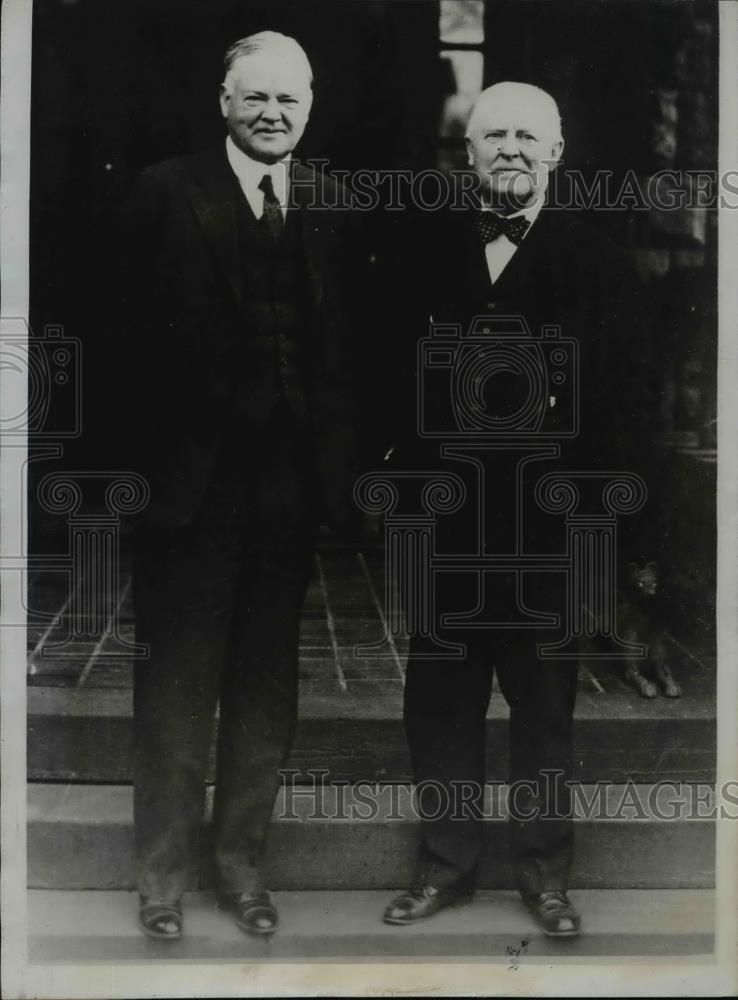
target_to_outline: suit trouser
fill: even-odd
[[[252,891],[260,886],[260,861],[279,783],[279,771],[289,756],[297,717],[299,618],[309,578],[315,530],[312,448],[309,439],[280,405],[266,429],[233,438],[221,448],[207,495],[192,524],[165,537],[143,529],[139,534],[134,571],[134,597],[138,640],[150,645],[150,658],[136,665],[134,689],[135,768],[135,829],[139,892],[154,898],[174,898],[198,880],[207,768],[218,702],[219,716],[212,834],[217,885],[224,892]]]
[[[417,801],[423,831],[416,878],[442,888],[458,881],[472,886],[483,851],[486,717],[495,670],[510,711],[510,784],[515,793],[510,796],[509,844],[513,869],[519,889],[525,894],[566,888],[574,843],[570,791],[565,782],[571,778],[573,713],[577,682],[576,663],[538,660],[532,633],[503,632],[468,641],[465,660],[437,659],[423,638],[412,639],[405,689],[405,725],[416,787],[429,783],[423,794],[426,801]]]

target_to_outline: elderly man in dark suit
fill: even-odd
[[[320,522],[345,530],[352,518],[353,440],[345,339],[349,332],[344,305],[350,284],[352,222],[348,213],[329,210],[342,201],[331,181],[290,160],[306,125],[312,102],[311,69],[304,51],[293,39],[268,31],[238,41],[227,52],[220,104],[229,135],[216,149],[151,166],[143,173],[126,216],[128,254],[124,278],[135,395],[129,411],[132,461],[148,475],[152,498],[135,536],[134,595],[138,640],[149,644],[150,657],[135,666],[135,827],[141,928],[148,935],[171,940],[182,933],[182,891],[197,878],[206,778],[216,705],[219,717],[212,832],[217,899],[246,933],[269,934],[279,918],[263,883],[261,861],[282,767],[287,760],[297,718],[299,617],[311,570],[315,533]]]
[[[417,431],[416,420],[431,422],[449,410],[448,390],[424,388],[421,413],[417,410],[418,382],[428,376],[418,362],[417,341],[428,334],[429,324],[454,324],[466,332],[475,316],[489,317],[499,331],[522,316],[534,337],[546,326],[559,326],[563,336],[579,343],[579,436],[561,443],[560,456],[528,464],[523,486],[531,494],[536,477],[553,470],[643,471],[644,464],[631,445],[646,438],[647,341],[639,324],[634,285],[619,251],[569,213],[544,204],[550,174],[564,148],[557,106],[550,94],[527,84],[500,83],[483,92],[472,111],[467,132],[468,159],[480,182],[477,206],[416,217],[402,253],[402,287],[394,296],[407,304],[391,348],[398,379],[387,443],[394,446],[385,468],[440,469],[438,444]],[[442,658],[433,642],[417,634],[411,641],[405,693],[405,723],[415,782],[439,795],[421,811],[422,840],[414,885],[388,906],[383,919],[392,924],[409,924],[472,898],[483,848],[486,716],[494,671],[510,708],[511,782],[520,792],[511,803],[510,841],[513,870],[524,901],[548,936],[571,936],[579,933],[580,919],[566,892],[574,842],[567,782],[572,776],[572,720],[578,679],[575,660],[539,660],[536,645],[558,637],[544,627],[444,628],[442,613],[473,608],[476,595],[468,589],[470,574],[445,572],[438,576],[436,633],[445,641],[466,643],[464,660]],[[485,509],[477,512],[473,497],[445,534],[439,523],[438,551],[473,552],[481,517],[489,538],[510,551],[516,535],[514,497],[517,455],[490,456]],[[525,612],[560,613],[564,608],[565,580],[560,573],[523,573],[516,583],[503,573],[489,575],[485,606],[499,622],[516,622]],[[530,389],[521,371],[503,365],[496,377],[476,383],[477,405],[511,426]],[[564,534],[528,502],[521,526],[526,552],[561,552]],[[546,387],[545,408],[564,407],[567,390]],[[460,471],[460,462],[443,466]]]

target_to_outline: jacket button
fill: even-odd
[[[490,310],[494,310],[496,307],[496,303],[492,302],[488,302],[486,307]]]

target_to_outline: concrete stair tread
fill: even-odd
[[[302,696],[336,698],[338,706],[366,696],[366,684],[374,686],[389,697],[391,705],[399,706],[407,651],[407,640],[395,639],[396,654],[354,656],[354,644],[368,640],[362,634],[366,621],[355,617],[343,628],[334,621],[336,647],[332,645],[330,635],[314,637],[304,631],[301,638],[299,670]],[[685,692],[685,698],[673,701],[660,697],[652,701],[642,698],[623,680],[621,664],[614,661],[580,660],[580,691],[608,701],[613,696],[635,707],[640,703],[651,714],[663,705],[672,705],[672,712],[690,703],[715,702],[716,655],[712,643],[691,639],[684,643],[672,637],[670,664],[673,673]],[[93,664],[87,662],[95,647],[91,639],[86,647],[81,647],[73,656],[60,654],[47,647],[32,657],[28,672],[28,688],[42,687],[77,688],[84,674],[83,687],[94,689],[131,689],[134,668],[130,655],[117,649],[107,654],[105,645],[98,649]],[[492,703],[503,700],[495,684]],[[339,683],[339,665],[345,684]],[[134,634],[132,628],[127,637],[132,642]],[[375,638],[381,638],[382,631],[380,626]]]
[[[645,699],[623,685],[621,689],[612,689],[603,694],[580,689],[575,712],[576,719],[716,719],[714,688],[705,684],[696,669],[691,676],[702,683],[693,686],[682,699]],[[402,719],[402,687],[399,678],[393,679],[368,680],[360,687],[343,692],[332,682],[321,685],[309,682],[301,684],[300,715],[301,719]],[[28,715],[101,716],[130,718],[132,711],[132,693],[131,689],[83,687],[29,686],[27,693]],[[490,702],[488,719],[507,718],[507,705],[499,692],[494,692]]]
[[[123,891],[29,891],[29,960],[33,963],[105,962],[131,960],[161,961],[211,959],[268,961],[300,958],[393,956],[461,958],[475,956],[510,965],[517,951],[520,963],[546,956],[647,955],[707,954],[713,951],[714,893],[710,890],[618,890],[573,890],[571,898],[582,914],[584,932],[578,939],[559,941],[546,938],[523,908],[516,892],[480,892],[471,905],[439,913],[431,920],[412,927],[389,927],[379,919],[392,894],[385,891],[279,892],[272,895],[280,913],[280,929],[269,943],[250,939],[239,932],[228,917],[217,910],[211,893],[185,894],[185,935],[179,942],[159,943],[146,938],[136,928],[137,894]]]
[[[314,788],[300,786],[280,788],[274,810],[273,822],[298,822],[325,823],[348,822],[360,815],[361,823],[414,822],[411,785],[393,783],[379,784],[373,790],[368,782],[357,789],[328,783],[323,787],[317,780]],[[31,783],[27,787],[27,821],[50,820],[91,824],[131,823],[133,814],[133,788],[129,785],[116,785]],[[692,823],[711,822],[710,818],[698,811],[696,800],[686,798],[692,794],[688,785],[681,790],[668,786],[607,784],[599,786],[581,785],[581,798],[574,797],[576,818],[586,818],[578,814],[597,791],[600,803],[611,811],[611,816],[587,818],[588,822],[627,822],[637,817],[641,823],[645,819],[634,805],[632,812],[625,810],[637,794],[646,809],[650,793],[665,814],[668,802],[693,802],[692,810],[676,820],[659,819],[664,825],[680,821]],[[504,802],[508,786],[490,783],[487,787],[487,809],[492,811],[488,821],[493,822],[507,818]],[[370,801],[377,803],[370,817],[366,803]],[[712,802],[706,801],[701,808],[705,812]],[[376,800],[366,797],[376,790]],[[209,810],[212,790],[207,797]],[[615,815],[622,803],[621,816]]]
[[[301,624],[301,675],[303,702],[310,702],[308,717],[399,718],[402,698],[402,664],[408,638],[395,636],[394,652],[399,655],[353,657],[354,644],[380,642],[384,634],[381,606],[384,594],[384,558],[381,549],[361,554],[349,548],[327,546],[316,554],[316,573],[308,591]],[[92,688],[115,689],[131,687],[133,666],[114,636],[100,643],[93,633],[71,659],[63,646],[70,625],[66,611],[68,581],[64,572],[33,574],[29,587],[30,607],[46,613],[44,618],[29,610],[29,685],[73,687],[80,683]],[[621,665],[588,660],[583,663],[581,692],[596,695],[585,711],[594,716],[679,717],[705,711],[714,715],[714,633],[710,628],[701,635],[670,636],[672,667],[687,696],[681,704],[694,703],[695,709],[660,699],[646,703],[622,683]],[[127,560],[124,560],[119,589],[128,596],[120,610],[120,634],[128,643],[134,640],[134,627]],[[490,704],[493,718],[505,711],[500,694]],[[53,608],[58,615],[52,624],[47,620]]]

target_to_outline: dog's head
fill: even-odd
[[[659,585],[659,576],[657,566],[655,562],[640,563],[636,562],[629,562],[629,568],[628,578],[631,586],[637,593],[645,597],[654,597],[658,591]]]

